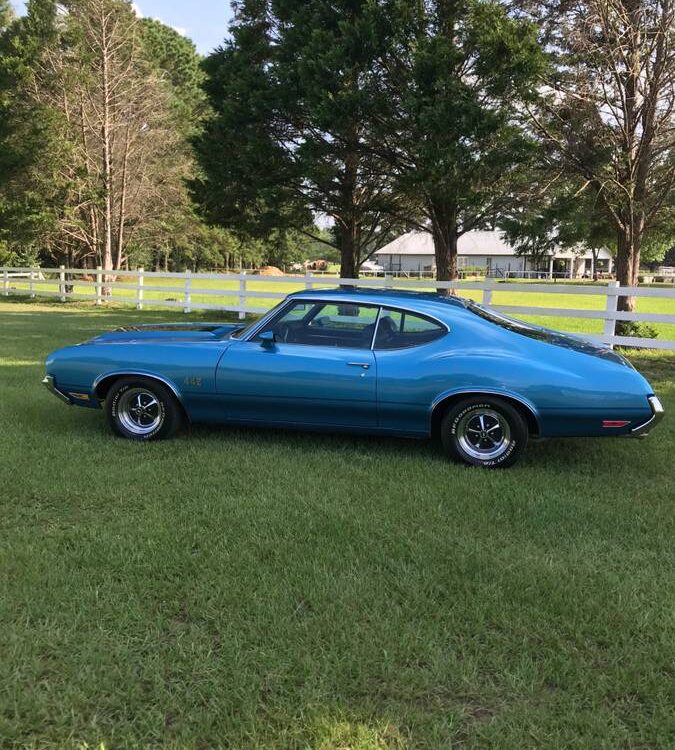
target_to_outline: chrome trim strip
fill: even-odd
[[[132,377],[137,376],[156,380],[166,386],[178,400],[183,405],[183,400],[176,387],[169,381],[162,376],[149,372],[139,371],[122,370],[106,373],[97,377],[92,386],[92,392],[96,394],[99,385],[105,380],[112,377]]]
[[[379,328],[383,307],[379,304],[375,325],[371,342],[370,350],[372,353],[375,349],[375,345]]]
[[[450,325],[445,322],[426,312],[410,308],[380,303],[382,308],[382,309],[389,310],[396,312],[410,313],[430,320],[436,323],[445,329],[447,334],[451,332]]]
[[[455,396],[475,394],[476,396],[487,395],[491,395],[504,398],[510,398],[518,402],[527,408],[533,415],[537,424],[538,430],[541,436],[541,418],[539,413],[535,406],[530,402],[517,395],[510,392],[499,391],[494,389],[479,387],[474,388],[463,388],[446,392],[435,399],[432,403],[429,413],[430,418],[440,403],[447,399]]]
[[[339,296],[333,295],[305,297],[300,294],[296,296],[289,296],[282,307],[276,307],[261,318],[257,326],[252,330],[244,341],[250,342],[257,334],[260,329],[275,317],[274,313],[282,314],[290,304],[295,302],[314,303],[319,303],[323,302],[353,304],[378,308],[378,315],[370,349],[374,350],[376,337],[382,310],[386,309],[405,313],[409,313],[427,318],[445,329],[448,334],[451,330],[449,324],[426,312],[403,306],[387,304],[382,302],[372,301],[345,300]]]
[[[652,416],[649,420],[631,431],[631,435],[635,437],[644,437],[663,419],[665,412],[660,400],[656,395],[648,397],[648,401],[652,412]]]
[[[65,394],[58,389],[55,384],[55,380],[53,376],[48,375],[44,378],[42,382],[49,392],[63,402],[70,406],[74,405],[73,404],[72,400]]]

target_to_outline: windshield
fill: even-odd
[[[232,332],[230,338],[237,339],[243,339],[261,322],[261,318],[257,318],[248,325],[243,325]],[[264,317],[267,318],[274,315],[282,306],[286,304],[286,300],[284,300],[267,313]]]

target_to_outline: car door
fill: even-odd
[[[220,362],[216,374],[217,396],[224,418],[231,421],[330,427],[373,428],[377,426],[376,365],[372,344],[379,308],[372,305],[361,305],[339,301],[293,300],[248,340],[233,340]]]

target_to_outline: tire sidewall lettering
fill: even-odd
[[[158,400],[160,415],[160,420],[157,427],[151,432],[144,435],[137,435],[128,431],[121,422],[119,418],[119,409],[118,409],[120,398],[130,389],[135,385],[129,382],[115,392],[111,405],[111,414],[119,430],[135,439],[146,441],[150,440],[157,436],[162,430],[165,424],[166,418],[166,407],[163,399],[158,393],[153,392],[154,397]],[[147,388],[144,384],[142,387]]]
[[[518,446],[518,440],[513,438],[504,452],[496,458],[486,461],[480,461],[466,455],[459,444],[457,437],[457,427],[464,416],[473,411],[480,409],[487,409],[499,411],[498,407],[490,403],[476,403],[466,407],[455,416],[450,427],[450,433],[458,451],[464,456],[466,460],[475,465],[487,467],[495,467],[500,465],[509,459]]]

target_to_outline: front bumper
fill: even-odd
[[[59,390],[56,386],[54,377],[49,375],[44,378],[42,382],[45,387],[55,396],[60,400],[65,403],[71,406],[74,404],[70,397]]]
[[[664,418],[665,411],[660,401],[657,396],[650,396],[648,399],[652,412],[652,416],[649,420],[631,431],[631,435],[634,437],[646,437],[649,432]]]

